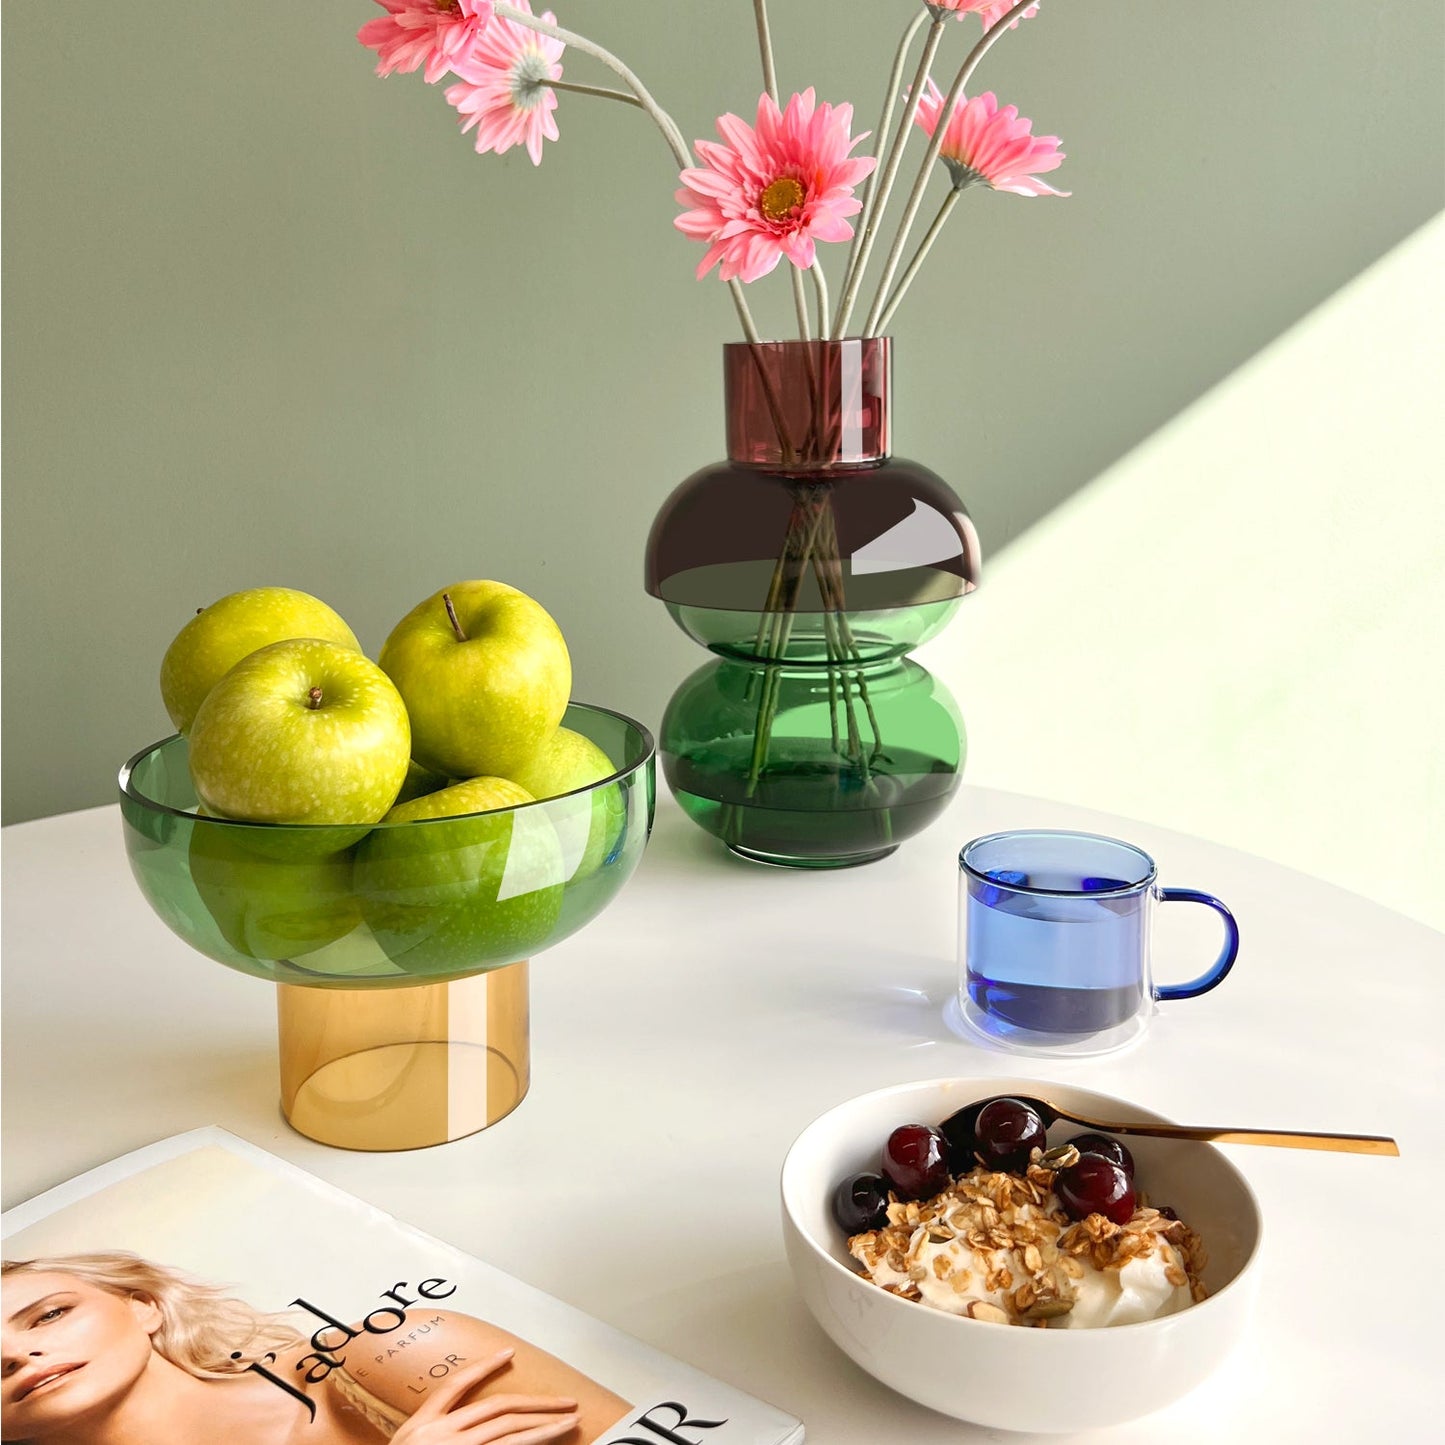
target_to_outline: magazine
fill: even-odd
[[[801,1422],[390,1216],[218,1127],[190,1131],[115,1159],[4,1213],[4,1441],[39,1440],[88,1420],[124,1421],[131,1438],[232,1440],[245,1445],[362,1445],[384,1441],[483,1440],[512,1445],[795,1445],[805,1434]]]

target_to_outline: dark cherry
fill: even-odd
[[[1003,1172],[1022,1173],[1027,1168],[1032,1148],[1047,1148],[1046,1128],[1038,1112],[1028,1104],[1016,1098],[1002,1097],[987,1102],[979,1112],[974,1123],[976,1157],[987,1169]]]
[[[1125,1225],[1135,1212],[1136,1196],[1132,1180],[1120,1164],[1097,1154],[1083,1154],[1075,1164],[1059,1171],[1054,1178],[1054,1191],[1071,1219],[1080,1220],[1091,1214],[1099,1213],[1116,1225]]]
[[[965,1106],[951,1115],[938,1126],[947,1146],[947,1157],[951,1171],[955,1174],[964,1174],[977,1165],[974,1155],[976,1141],[974,1129],[977,1116],[989,1101],[981,1100]]]
[[[864,1172],[849,1177],[840,1184],[834,1194],[833,1211],[835,1219],[846,1234],[850,1236],[883,1227],[887,1222],[888,1184],[880,1175]]]
[[[894,1129],[884,1147],[882,1155],[882,1172],[886,1180],[901,1197],[911,1200],[923,1199],[939,1193],[951,1183],[945,1138],[936,1128],[920,1124],[907,1124]]]
[[[1078,1135],[1068,1141],[1083,1154],[1096,1154],[1111,1160],[1122,1167],[1132,1179],[1135,1174],[1135,1166],[1131,1153],[1123,1143],[1109,1136],[1094,1132],[1087,1132]]]

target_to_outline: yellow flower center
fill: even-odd
[[[782,222],[794,216],[801,208],[805,199],[805,192],[798,180],[784,176],[774,181],[765,188],[759,199],[759,208],[764,218],[771,222]]]

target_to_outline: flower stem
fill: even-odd
[[[882,749],[882,738],[880,726],[868,691],[865,674],[860,668],[855,674],[860,696],[865,706],[874,739],[873,749],[870,755],[870,763],[876,760]],[[846,612],[840,612],[839,617],[840,632],[849,655],[856,660],[860,657],[857,645],[852,633]],[[840,568],[839,595],[841,599],[841,570]]]
[[[497,0],[493,7],[494,13],[523,27],[562,41],[567,45],[600,61],[622,79],[661,130],[664,138],[681,166],[686,169],[693,165],[693,158],[671,116],[661,108],[636,75],[614,54],[579,34],[563,28]]]
[[[642,100],[636,96],[619,90],[559,80],[547,80],[542,87],[547,88],[619,101],[645,110]]]
[[[984,34],[967,56],[939,112],[933,135],[926,150],[892,245],[863,334],[870,338],[878,334],[881,314],[910,230],[919,208],[935,163],[940,153],[949,120],[958,101],[978,64],[1012,21],[1037,0],[1016,0],[1015,4]],[[923,76],[913,91],[913,111],[921,97]]]
[[[896,286],[879,319],[878,326],[880,332],[886,328],[898,306],[921,267],[937,237],[962,193],[964,188],[956,186],[949,191],[928,231]]]
[[[820,339],[826,339],[827,333],[829,302],[827,283],[821,264],[815,260],[811,273],[814,279],[817,307],[817,325]]]
[[[946,20],[940,17],[931,22],[920,59],[905,116],[896,133],[889,151],[867,226],[863,230],[854,266],[847,279],[833,333],[835,339],[843,339],[848,326],[876,236],[877,224],[887,205],[928,74],[938,47]]]
[[[563,28],[497,0],[493,12],[523,27],[544,34],[596,59],[613,71],[625,82],[641,106],[655,122],[681,168],[685,170],[693,167],[694,159],[673,119],[655,100],[637,76],[614,54],[579,34]],[[760,339],[740,284],[735,280],[728,284],[745,338],[756,345]]]
[[[731,293],[746,340],[754,347],[762,342],[752,317],[740,282],[735,279],[727,283]]]
[[[833,574],[838,567],[835,559],[825,560],[815,555],[813,564],[820,592],[825,600],[823,616],[826,648],[829,659],[828,671],[831,739],[834,753],[857,763],[863,777],[867,777],[867,762],[863,756],[859,727],[848,674],[844,666],[847,654],[840,627],[843,618],[841,597],[837,593],[837,584]],[[836,712],[840,685],[846,736],[846,752],[840,736]],[[862,685],[862,674],[856,674],[857,680]]]
[[[771,39],[766,0],[754,0],[754,10],[765,92],[775,105],[779,102],[774,53]],[[792,267],[792,286],[800,339],[806,342],[812,339],[804,290],[800,272]],[[815,260],[812,270],[821,298],[819,304],[819,335],[825,337],[826,285],[819,263]]]
[[[774,58],[767,13],[766,0],[753,0],[765,89],[767,93],[776,103],[778,95]]]
[[[874,150],[881,156],[892,123],[894,108],[907,54],[919,29],[929,16],[921,6],[901,38],[887,83],[880,121],[874,133]],[[845,291],[853,276],[863,233],[872,220],[876,195],[875,186],[878,176],[876,170],[864,179],[861,196],[863,209],[858,216],[844,276]],[[841,339],[841,325],[833,330],[833,339]]]
[[[838,724],[838,712],[839,700],[837,671],[829,666],[828,675],[830,725],[830,740],[834,754],[841,752],[841,745]],[[829,647],[831,653],[836,649],[830,637]]]
[[[828,334],[828,287],[821,261],[815,256],[813,264],[807,268],[813,279],[816,298],[818,338],[826,341]],[[807,316],[807,309],[800,269],[792,264],[792,282],[800,339],[807,342],[812,339]]]
[[[791,280],[800,341],[810,342],[812,338],[808,314],[807,299],[802,273],[798,266],[794,265],[789,268],[791,272]]]
[[[820,556],[826,560],[826,586],[823,571],[819,571],[819,584],[825,607],[833,619],[837,657],[859,663],[860,655],[848,618],[835,517],[830,501],[825,527],[820,542]],[[877,719],[868,691],[866,676],[861,667],[855,667],[853,681],[866,710],[874,739],[870,755],[864,758],[846,671],[841,675],[850,740],[849,759],[857,763],[863,781],[868,781],[872,762],[881,750],[882,741]]]
[[[790,517],[788,531],[770,589],[759,634],[761,640],[756,652],[771,661],[783,662],[803,576],[817,543],[823,516],[823,507],[831,505],[826,495],[821,499],[812,494],[805,500],[799,495]]]
[[[812,562],[826,512],[831,510],[830,492],[824,487],[798,491],[761,623],[756,654],[766,660],[763,665],[763,691],[758,707],[745,794],[750,798],[756,794],[766,762],[778,704],[782,667],[790,640],[803,578]]]

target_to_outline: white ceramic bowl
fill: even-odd
[[[878,1169],[881,1146],[893,1128],[906,1123],[939,1124],[957,1109],[980,1099],[1023,1092],[1096,1117],[1124,1122],[1165,1122],[1161,1116],[1114,1097],[1068,1085],[1014,1078],[940,1080],[898,1085],[853,1098],[822,1115],[803,1131],[788,1153],[780,1176],[785,1244],[795,1283],[812,1314],[837,1345],[867,1372],[901,1394],[942,1413],[989,1427],[1055,1433],[1119,1424],[1167,1406],[1203,1381],[1239,1339],[1251,1313],[1257,1285],[1261,1219],[1257,1200],[1238,1170],[1213,1146],[1128,1136],[1139,1185],[1154,1203],[1169,1204],[1201,1235],[1210,1260],[1203,1276],[1210,1297],[1168,1317],[1144,1323],[1096,1329],[1040,1330],[974,1321],[894,1296],[862,1278],[851,1266],[843,1232],[832,1218],[831,1199],[837,1184],[853,1172]],[[1052,1144],[1083,1131],[1083,1126],[1061,1121],[1049,1131]]]

